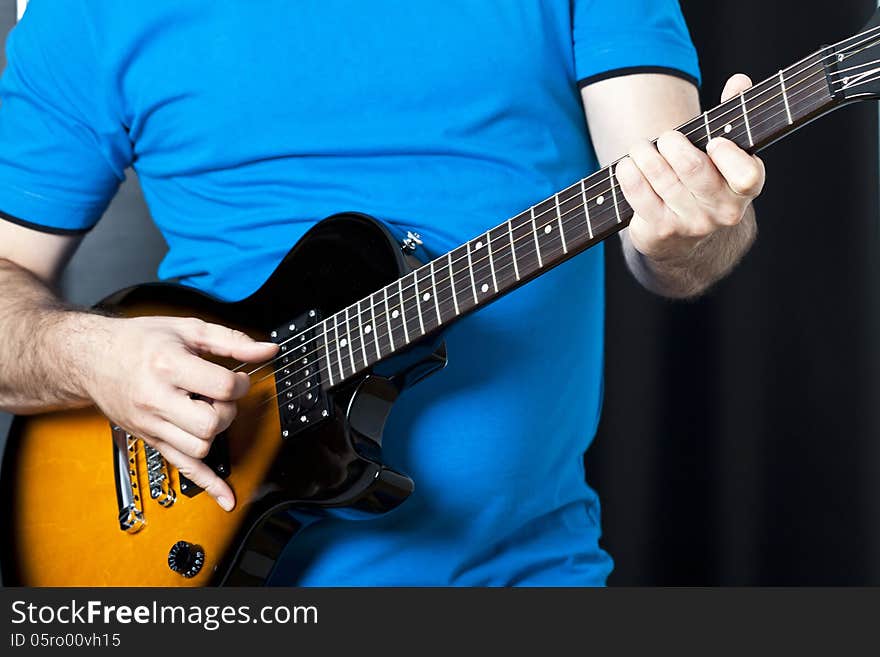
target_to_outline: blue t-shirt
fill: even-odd
[[[8,41],[8,63],[0,92],[0,211],[6,219],[47,231],[84,232],[98,221],[130,165],[136,170],[153,217],[170,247],[159,274],[234,301],[259,288],[300,235],[322,217],[343,210],[360,210],[421,234],[432,256],[447,251],[597,169],[577,84],[638,70],[661,70],[697,79],[697,59],[675,0],[524,0],[419,2],[322,0],[153,0],[146,2],[33,0]],[[325,521],[312,526],[290,545],[272,582],[317,585],[580,585],[604,583],[612,563],[601,547],[597,495],[585,484],[582,457],[595,432],[601,405],[603,350],[603,250],[599,246],[455,325],[447,334],[449,367],[405,393],[390,416],[385,440],[387,461],[415,478],[417,491],[398,511],[372,522]]]

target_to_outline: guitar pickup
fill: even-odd
[[[271,334],[272,341],[280,345],[280,367],[274,372],[282,438],[288,438],[328,416],[330,411],[328,398],[321,385],[321,362],[319,345],[323,345],[323,336],[319,330],[321,315],[316,309],[312,309],[275,330]]]
[[[226,479],[230,473],[230,462],[228,440],[225,432],[216,436],[207,455],[203,461],[213,472],[223,479]],[[184,475],[178,471],[179,487],[181,493],[186,496],[191,498],[203,492],[203,488],[197,485]]]

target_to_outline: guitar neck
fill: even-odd
[[[416,270],[323,321],[318,332],[323,332],[323,387],[333,387],[379,361],[407,348],[410,344],[489,303],[526,282],[625,228],[634,214],[614,177],[615,162]],[[696,146],[704,150],[711,139],[723,136],[753,154],[839,105],[828,79],[832,49],[823,49],[677,128]]]

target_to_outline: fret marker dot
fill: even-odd
[[[347,340],[344,338],[343,337],[340,341],[340,345],[341,347],[345,347],[347,344]]]
[[[394,310],[392,313],[392,318],[396,318],[395,319],[399,317],[399,312],[398,310]]]
[[[481,241],[477,241],[475,245],[475,250],[478,250],[482,248],[483,244]]]
[[[726,134],[730,134],[728,133],[732,132],[733,128],[731,124],[727,124],[724,128],[725,135]]]
[[[370,326],[369,324],[364,327],[364,332],[367,334],[371,333],[372,329],[371,324]]]
[[[596,199],[596,203],[599,205],[601,205],[603,204],[605,200],[604,196],[600,196]]]
[[[489,288],[488,284],[484,283],[481,287],[481,291],[484,293],[488,292]]]
[[[423,294],[423,301],[426,301],[430,300],[431,294],[426,292],[426,293]]]
[[[544,229],[545,234],[549,234],[552,232],[552,228],[550,225],[546,225]]]

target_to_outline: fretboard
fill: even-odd
[[[633,214],[614,176],[615,162],[416,270],[323,321],[316,331],[323,387],[332,387],[494,300],[626,227]],[[820,51],[677,128],[695,145],[704,150],[711,139],[724,136],[752,154],[831,109],[836,104],[826,78],[827,51]]]

